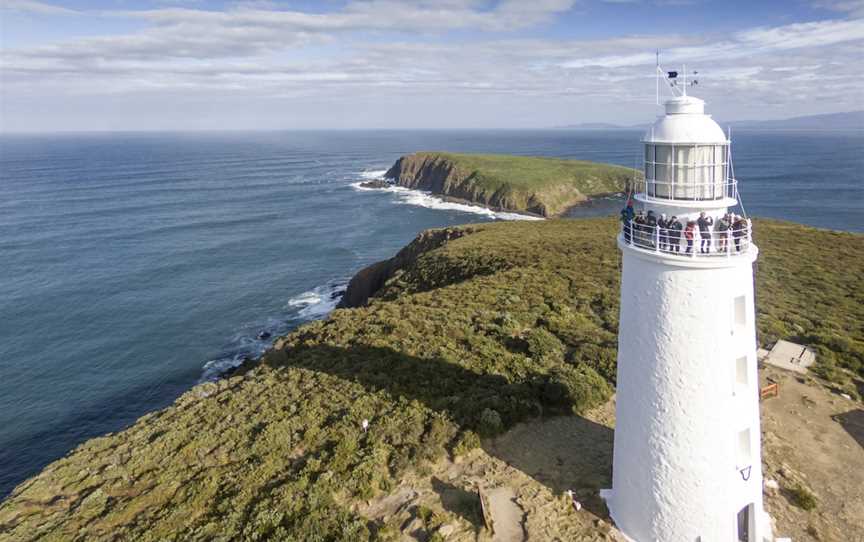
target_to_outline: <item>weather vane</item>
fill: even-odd
[[[687,96],[687,87],[692,87],[698,85],[698,80],[694,77],[699,74],[696,70],[692,72],[693,79],[688,81],[688,74],[686,70],[686,65],[683,65],[681,71],[664,71],[660,65],[660,50],[656,51],[656,66],[655,70],[656,80],[656,103],[660,106],[660,77],[664,78],[675,96]]]

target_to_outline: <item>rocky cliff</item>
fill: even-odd
[[[414,240],[402,249],[392,258],[372,264],[358,271],[349,282],[345,293],[338,306],[340,308],[360,307],[366,303],[368,299],[383,289],[388,279],[392,277],[415,261],[420,255],[435,249],[449,241],[457,239],[473,231],[469,226],[460,228],[448,228],[428,230],[420,233]]]
[[[560,215],[571,207],[594,196],[625,191],[630,181],[640,173],[628,168],[575,160],[499,155],[474,155],[450,153],[419,152],[399,158],[384,176],[404,187],[429,191],[433,193],[482,205],[495,209],[528,213],[546,217]]]

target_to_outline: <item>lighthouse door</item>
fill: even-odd
[[[753,504],[749,504],[740,510],[737,515],[737,520],[738,542],[751,542],[752,538],[752,524],[753,516],[752,514]]]

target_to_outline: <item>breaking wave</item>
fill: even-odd
[[[243,364],[246,359],[256,359],[272,346],[275,339],[289,332],[300,324],[325,317],[338,305],[347,286],[347,280],[335,280],[297,295],[289,299],[284,307],[284,314],[277,318],[271,317],[264,321],[251,322],[243,326],[225,346],[220,356],[208,361],[204,364],[199,383],[216,380],[227,373]]]
[[[394,203],[418,206],[431,209],[462,212],[485,216],[493,220],[543,220],[543,218],[519,213],[496,211],[477,205],[448,201],[430,192],[408,188],[396,185],[391,185],[385,188],[368,188],[360,185],[370,180],[384,180],[383,176],[387,170],[378,170],[374,171],[365,171],[358,174],[364,180],[351,183],[352,188],[359,191],[378,191],[388,193],[394,196]]]

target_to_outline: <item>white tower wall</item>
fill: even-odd
[[[755,254],[719,262],[661,262],[655,257],[624,249],[618,364],[617,420],[615,429],[613,488],[608,504],[616,525],[631,538],[640,542],[673,540],[738,541],[737,513],[752,503],[754,523],[761,523],[762,490],[754,320],[752,264]],[[739,432],[749,430],[749,454],[740,449]],[[735,299],[743,296],[743,323],[736,313]],[[761,540],[760,525],[753,525],[753,540]],[[739,358],[746,358],[745,375],[739,375]],[[752,465],[745,482],[740,470]]]
[[[714,242],[705,250],[697,227],[692,252],[672,250],[663,230],[641,219],[632,221],[618,240],[623,259],[619,329],[617,397],[612,489],[604,493],[614,522],[625,535],[638,542],[736,542],[760,542],[771,538],[769,519],[762,507],[761,443],[754,309],[753,264],[758,254],[748,225],[733,232],[708,225],[704,236]],[[728,141],[719,126],[704,113],[702,100],[683,95],[666,102],[666,115],[660,118],[645,137],[645,189],[633,196],[643,211],[657,217],[677,215],[683,224],[704,212],[718,224],[729,207],[739,204],[736,183],[726,167]]]

